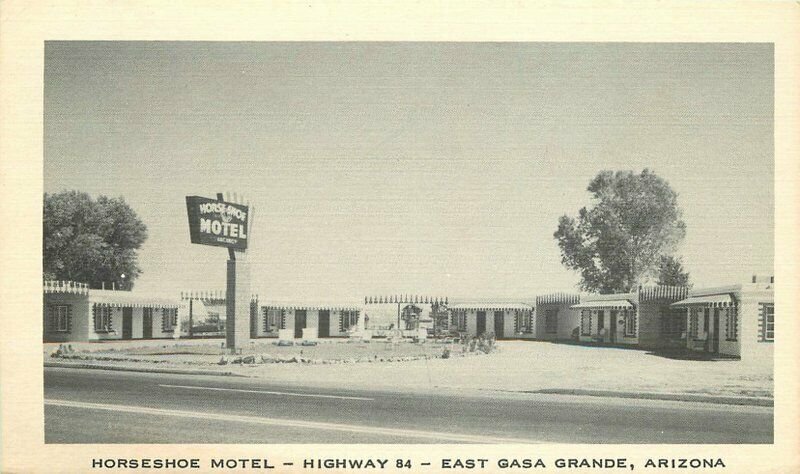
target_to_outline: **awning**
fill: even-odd
[[[627,300],[600,300],[596,301],[591,301],[583,302],[570,307],[574,309],[613,309],[618,310],[633,309],[633,305]]]
[[[529,311],[533,311],[533,307],[534,306],[522,303],[494,303],[490,302],[486,303],[476,302],[478,303],[459,303],[450,305],[448,309],[455,310],[480,311],[512,311],[516,310]]]
[[[90,302],[92,303],[116,307],[130,307],[145,308],[149,307],[156,308],[177,308],[181,305],[174,300],[165,298],[154,297],[143,295],[132,294],[128,292],[118,291],[117,294],[110,295],[108,294],[98,295],[90,294]]]
[[[260,302],[259,306],[263,308],[272,309],[299,310],[317,310],[360,311],[360,309],[357,305],[336,303],[314,302],[303,303],[299,302],[282,302],[268,301],[266,302]]]
[[[734,305],[730,294],[716,294],[718,295],[693,296],[669,305],[672,307],[705,306],[710,307],[726,307]]]

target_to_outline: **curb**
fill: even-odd
[[[521,391],[522,393],[568,395],[603,397],[641,399],[673,401],[736,405],[774,407],[774,399],[763,397],[746,397],[724,396],[693,394],[669,393],[645,392],[634,392],[603,390],[577,389],[565,389],[553,388],[528,391]]]
[[[68,363],[52,362],[44,361],[44,367],[89,369],[132,372],[153,373],[178,374],[183,375],[207,375],[218,376],[247,377],[228,371],[225,372],[195,369],[159,368],[131,367],[124,366],[78,363]]]

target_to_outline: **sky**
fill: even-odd
[[[600,170],[653,170],[677,191],[688,234],[678,250],[696,288],[746,282],[755,274],[774,274],[773,47],[769,44],[524,43],[218,42],[47,42],[45,47],[44,188],[47,193],[69,190],[124,197],[148,227],[149,238],[139,252],[142,271],[135,290],[175,296],[182,290],[224,290],[227,250],[190,244],[185,201],[187,194],[214,197],[217,192],[238,192],[250,200],[254,221],[248,253],[253,291],[265,300],[359,300],[368,295],[411,294],[482,299],[526,299],[552,291],[575,291],[580,276],[563,266],[554,235],[559,217],[591,204],[587,184]]]

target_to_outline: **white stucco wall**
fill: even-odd
[[[111,325],[112,331],[106,332],[96,332],[94,329],[94,320],[91,308],[89,304],[88,316],[89,332],[88,340],[92,341],[115,340],[122,340],[123,336],[123,308],[119,307],[111,307]],[[153,308],[152,327],[152,339],[171,339],[179,337],[180,312],[178,309],[178,324],[173,331],[162,331],[162,322],[164,317],[162,308]],[[144,334],[143,322],[144,320],[143,316],[144,308],[138,307],[132,307],[132,322],[131,331],[132,339],[142,339]]]
[[[719,347],[718,354],[739,357],[750,362],[763,363],[772,363],[774,355],[774,342],[764,341],[760,318],[763,304],[773,304],[773,292],[772,285],[756,284],[745,284],[721,289],[716,293],[710,290],[697,290],[695,294],[707,295],[720,294],[728,294],[732,295],[737,305],[737,336],[735,341],[729,341],[726,336],[727,322],[724,313],[720,313]],[[710,308],[709,328],[704,327],[703,306],[692,306],[687,309],[687,333],[691,325],[691,315],[697,311],[698,334],[713,332],[714,309]],[[689,337],[686,343],[688,348],[700,351],[705,350],[703,339],[696,341]],[[779,327],[778,316],[776,313],[776,331]]]
[[[773,295],[770,293],[754,291],[749,293],[744,291],[740,297],[739,318],[740,330],[739,345],[740,357],[752,361],[767,363],[773,363],[775,342],[764,341],[760,324],[761,306],[765,304],[774,304]],[[779,320],[781,316],[776,309],[775,316],[775,340],[781,340],[781,325]]]
[[[68,293],[49,293],[44,295],[43,318],[43,339],[47,342],[67,342],[71,341],[80,342],[84,342],[89,340],[89,332],[91,325],[91,309],[88,300],[88,296]],[[50,331],[48,321],[50,307],[57,305],[67,305],[71,307],[70,329],[69,332]]]
[[[510,309],[496,310],[502,313],[503,321],[503,330],[501,335],[497,333],[498,328],[495,327],[495,310],[488,309],[486,310],[480,310],[473,308],[463,309],[466,319],[466,330],[467,334],[473,336],[477,335],[477,321],[479,312],[484,312],[486,320],[485,331],[488,334],[493,332],[497,338],[528,338],[533,339],[535,336],[535,332],[522,335],[517,335],[515,331],[516,327],[516,318],[514,309]],[[531,313],[531,320],[535,327],[535,320]],[[530,313],[534,312],[531,308]]]
[[[571,309],[570,307],[577,303],[544,303],[537,304],[535,312],[535,338],[543,340],[567,340],[571,339],[573,330],[580,325],[580,310]],[[546,315],[549,310],[556,310],[557,326],[556,333],[547,333],[546,328]]]

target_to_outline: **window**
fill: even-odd
[[[761,310],[763,321],[763,341],[770,342],[774,342],[774,304],[761,304]]]
[[[71,305],[55,305],[50,307],[50,330],[56,332],[69,332],[70,328],[71,310]]]
[[[177,324],[177,308],[162,308],[162,332],[173,332]]]
[[[591,311],[587,310],[583,310],[581,314],[581,335],[586,336],[592,335],[591,334],[592,316]]]
[[[738,319],[737,308],[734,306],[731,307],[725,308],[720,309],[721,313],[720,321],[724,315],[724,317],[726,324],[726,341],[737,341],[738,335]]]
[[[265,308],[264,329],[265,332],[270,333],[276,332],[281,329],[281,325],[283,320],[283,310],[275,308]]]
[[[110,306],[101,304],[93,304],[94,322],[94,326],[95,332],[109,332],[113,331],[113,326],[112,309]]]
[[[636,312],[633,310],[624,310],[625,331],[624,336],[627,337],[635,337],[637,333],[637,324]]]
[[[347,332],[351,327],[355,327],[358,323],[359,311],[353,310],[347,310],[341,311],[340,324],[340,332]]]
[[[689,333],[689,337],[696,340],[699,336],[699,313],[702,309],[696,308],[690,309]]]
[[[532,313],[528,311],[523,311],[517,310],[515,313],[515,332],[519,334],[530,334],[533,332],[532,323]]]
[[[545,311],[545,332],[548,334],[557,334],[558,320],[557,318],[558,314],[558,309],[550,309]]]
[[[467,332],[467,325],[466,310],[454,310],[452,314],[452,325],[457,331],[462,332]]]

